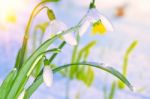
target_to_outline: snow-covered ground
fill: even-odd
[[[86,44],[89,41],[95,39],[99,40],[97,46],[92,49],[91,54],[89,59],[93,61],[100,62],[104,62],[111,65],[118,70],[121,71],[122,62],[123,60],[123,56],[126,50],[129,46],[134,40],[138,40],[138,44],[134,51],[129,59],[128,73],[127,77],[136,89],[135,92],[132,92],[127,89],[121,91],[117,90],[115,97],[115,99],[150,99],[150,72],[149,74],[150,66],[149,68],[150,60],[150,8],[149,3],[150,5],[150,0],[96,0],[97,9],[102,13],[108,17],[111,21],[115,29],[115,31],[111,33],[108,33],[104,36],[91,36],[89,32],[83,37],[81,41],[82,45]],[[37,0],[28,0],[28,3],[24,3],[27,5],[21,10],[17,9],[17,19],[16,23],[9,23],[1,21],[0,26],[0,83],[5,78],[8,73],[13,67],[15,59],[16,54],[21,44],[24,30],[28,18],[32,8],[35,6]],[[81,99],[103,99],[103,88],[105,85],[109,91],[111,83],[114,77],[102,71],[95,69],[95,80],[93,84],[90,88],[87,88],[82,82],[74,80],[70,84],[71,88],[70,89],[70,99],[75,99],[75,95],[80,92]],[[70,27],[76,24],[85,13],[86,13],[90,0],[61,0],[61,2],[57,4],[48,4],[49,7],[53,8],[55,12],[58,19],[63,21]],[[54,83],[52,87],[48,89],[43,83],[40,87],[34,94],[31,99],[42,99],[40,98],[49,99],[65,99],[65,93],[66,83],[67,79],[62,78],[59,74],[56,74],[54,78]],[[61,64],[69,62],[70,54],[67,52],[71,52],[71,46],[66,46],[62,53],[58,56],[59,58],[54,61],[61,63]],[[115,14],[115,8],[126,3],[128,5],[125,11],[125,15],[120,18],[116,18],[114,14]],[[47,18],[44,10],[35,20],[33,25],[39,22],[42,22],[48,19]],[[67,58],[64,60],[60,59],[64,54]]]

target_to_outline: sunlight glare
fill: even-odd
[[[23,3],[23,1],[21,0],[0,0],[0,20],[1,24],[3,22],[10,22],[15,23],[17,19],[16,17],[17,11],[18,9],[19,11],[21,7],[22,9]]]

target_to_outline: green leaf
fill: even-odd
[[[125,84],[131,89],[129,90],[133,90],[133,87],[132,86],[126,78],[119,72],[113,68],[111,67],[103,67],[104,64],[100,64],[93,62],[84,62],[80,63],[77,63],[67,64],[59,67],[55,69],[54,68],[54,72],[60,71],[60,70],[65,68],[68,67],[75,65],[87,66],[85,65],[98,68],[103,70],[113,75],[123,82]]]
[[[111,67],[103,67],[103,64],[96,63],[90,62],[82,62],[78,63],[66,64],[58,67],[54,69],[53,70],[54,73],[59,72],[59,71],[75,65],[82,66],[88,66],[95,67],[102,70],[107,72],[113,75],[119,79],[128,86],[130,90],[133,90],[133,88],[129,81],[120,73],[118,71]],[[25,97],[28,97],[24,99],[29,99],[29,98],[36,90],[42,83],[43,82],[42,73],[41,75],[36,78],[36,79],[32,84],[26,91]]]
[[[36,78],[39,74],[42,68],[42,64],[44,60],[44,57],[42,57],[38,62],[36,65],[36,66],[32,73],[33,77]]]
[[[9,91],[16,76],[17,72],[16,68],[11,71],[3,82],[0,88],[0,99],[6,99],[6,97]]]
[[[88,69],[86,73],[86,76],[85,83],[88,87],[91,86],[92,82],[93,84],[94,78],[94,72],[92,68],[90,67],[88,67]]]
[[[85,70],[84,66],[79,67],[78,65],[79,70],[76,72],[76,77],[79,81],[80,80],[84,82],[85,81],[86,73],[85,75]]]
[[[137,39],[136,41],[133,41],[133,42],[129,47],[126,52],[126,54],[130,55],[129,54],[133,51],[133,48],[134,50],[138,43]]]
[[[27,60],[25,62],[18,73],[18,75],[17,75],[15,80],[9,93],[7,97],[7,99],[12,99],[12,97],[15,97],[15,93],[16,95],[18,88],[19,90],[19,86],[24,82],[22,82],[26,77],[28,73],[31,68],[32,65],[39,55],[45,51],[50,45],[51,44],[57,39],[61,36],[67,33],[69,33],[79,28],[79,26],[74,26],[76,27],[73,27],[65,31],[64,31],[61,33],[49,39],[42,44],[41,45]]]
[[[25,60],[25,57],[28,43],[29,33],[31,25],[32,22],[34,18],[39,12],[37,10],[37,14],[36,11],[41,5],[46,3],[49,2],[57,2],[60,0],[44,0],[42,1],[36,5],[34,9],[33,9],[28,22],[27,25],[26,29],[25,30],[23,42],[22,46],[19,53],[20,53],[19,56],[20,56],[19,61],[17,61],[18,66],[17,64],[17,66],[21,67]]]
[[[35,27],[35,31],[39,29],[43,32],[41,33],[44,33],[49,24],[49,22],[43,22],[45,23],[37,24]]]
[[[111,86],[110,94],[109,95],[109,99],[114,99],[114,97],[116,89],[116,83],[114,81]]]
[[[43,80],[42,76],[38,76],[40,77],[37,77],[30,87],[27,89],[25,94],[24,99],[30,99],[30,97],[36,90],[43,81]]]
[[[21,55],[21,49],[19,49],[16,59],[15,68],[19,69],[20,67],[20,61],[21,57],[20,59]]]
[[[90,52],[90,51],[93,46],[95,46],[96,42],[97,41],[91,41],[91,42],[87,44],[87,45],[82,48],[76,56],[78,58],[73,62],[78,62],[82,61],[83,58],[85,62],[88,57]],[[80,72],[78,66],[72,66],[70,69],[70,77],[71,79],[75,77],[75,75],[79,77],[80,79],[79,74],[77,74],[77,70],[78,71]]]
[[[50,22],[45,22],[43,23],[37,24],[34,29],[32,41],[32,52],[34,52],[37,47],[40,46],[41,42],[42,43],[45,32],[47,27],[48,27],[49,23]],[[41,30],[40,37],[37,33],[40,33],[36,31],[38,30]],[[39,36],[39,38],[37,37]],[[38,41],[38,42],[37,43],[37,41]]]
[[[122,71],[124,76],[126,77],[127,73],[128,64],[129,58],[129,56],[133,50],[134,50],[138,43],[138,41],[133,41],[133,43],[128,47],[124,56],[123,62],[123,66]],[[121,90],[122,89],[126,86],[120,81],[118,81],[118,86]]]
[[[47,8],[47,13],[48,17],[50,20],[51,21],[56,19],[55,16],[54,12],[52,11],[54,10],[48,9]]]
[[[17,89],[18,91],[20,84],[21,86],[21,83],[25,78],[27,75],[26,74],[30,71],[31,73],[30,68],[31,70],[31,66],[33,63],[42,52],[43,54],[43,50],[44,52],[48,47],[56,38],[57,37],[53,38],[49,40],[48,40],[43,44],[40,46],[41,47],[37,49],[27,60],[23,65],[20,70],[18,74],[12,87],[9,94],[8,95],[8,99],[11,99],[11,97],[14,97],[17,92]]]

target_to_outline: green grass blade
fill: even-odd
[[[123,66],[122,71],[124,76],[126,77],[127,73],[128,64],[129,58],[130,55],[133,50],[134,50],[138,43],[138,41],[134,41],[127,49],[125,54],[124,57],[123,62]],[[126,86],[120,81],[118,81],[118,86],[121,90],[122,89]]]
[[[53,39],[47,40],[44,44],[43,43],[41,47],[40,45],[40,48],[35,51],[28,59],[21,68],[19,72],[13,85],[10,92],[9,93],[7,99],[12,99],[10,98],[15,97],[16,92],[17,94],[17,90],[18,90],[22,80],[26,77],[26,75],[30,69],[31,66],[34,61],[35,61],[39,54],[46,50],[48,47],[56,38],[51,38]]]
[[[12,97],[15,97],[15,93],[16,95],[18,88],[19,90],[19,87],[21,84],[23,80],[28,75],[26,75],[30,69],[31,67],[31,66],[38,56],[38,55],[46,50],[47,50],[47,49],[50,45],[51,44],[57,39],[61,36],[67,33],[69,33],[79,28],[79,26],[75,26],[75,27],[69,29],[57,35],[56,35],[53,37],[44,42],[33,54],[29,57],[23,65],[18,73],[18,74],[12,87],[8,95],[7,99],[12,99]]]
[[[38,62],[36,65],[36,66],[32,73],[33,77],[36,78],[39,74],[42,68],[43,60],[44,62],[44,57],[42,57]]]
[[[16,59],[15,68],[19,69],[20,67],[20,63],[21,59],[20,61],[21,57],[21,49],[19,49]]]
[[[82,57],[84,60],[88,57],[89,53],[88,53],[92,47],[96,44],[96,41],[92,41],[89,43],[81,49],[77,55],[75,54],[74,58],[75,57],[77,58],[75,59],[76,58],[72,59],[75,60],[71,62],[78,62],[82,61]],[[76,74],[77,76],[78,74],[77,73],[78,69],[79,71],[78,66],[72,66],[70,69],[70,75],[69,73],[70,78],[74,78]],[[78,52],[73,52],[76,53]],[[84,69],[83,67],[82,69]],[[75,51],[76,51],[76,50],[75,49]]]
[[[114,99],[114,97],[116,89],[116,83],[114,81],[111,86],[111,89],[109,95],[109,99]]]
[[[94,70],[90,67],[88,67],[88,69],[86,73],[85,82],[85,83],[89,88],[91,86],[94,80]]]
[[[23,43],[21,48],[20,51],[20,61],[18,63],[19,65],[17,66],[22,66],[25,60],[25,57],[27,49],[28,41],[29,37],[29,33],[31,25],[32,22],[34,18],[38,13],[37,9],[43,4],[47,3],[48,2],[57,2],[60,0],[44,0],[42,1],[36,5],[34,9],[33,9],[27,24],[24,35],[23,39]],[[37,14],[36,12],[37,10]]]
[[[103,67],[103,64],[96,63],[90,62],[82,62],[80,63],[76,63],[68,64],[61,66],[58,67],[54,69],[53,70],[54,73],[59,72],[59,71],[72,66],[76,65],[81,66],[79,65],[84,66],[88,66],[95,67],[99,69],[103,70],[113,75],[119,79],[128,86],[130,90],[133,90],[133,88],[129,81],[120,73],[118,71],[111,67]],[[29,98],[36,90],[42,83],[43,81],[42,74],[33,82],[35,83],[31,83],[33,84],[26,90],[26,94],[25,97],[29,97],[25,99],[29,99]]]
[[[119,72],[113,68],[111,67],[103,67],[103,64],[100,64],[92,62],[84,62],[82,63],[81,63],[67,64],[63,66],[61,66],[55,69],[54,72],[58,71],[67,67],[70,67],[70,65],[72,66],[75,65],[81,65],[86,66],[84,65],[95,67],[103,70],[115,76],[116,77],[129,87],[130,90],[133,90],[133,87],[132,86],[126,78]]]
[[[0,88],[0,99],[6,99],[6,97],[9,91],[16,76],[17,72],[17,70],[15,69],[13,70],[12,70],[3,82]]]

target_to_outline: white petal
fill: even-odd
[[[67,29],[67,26],[62,22],[58,20],[54,20],[52,21],[51,21],[49,26],[50,32],[50,33],[54,33],[55,34],[56,33],[57,34]]]
[[[102,23],[106,28],[107,31],[113,32],[113,30],[114,30],[112,25],[109,20],[105,17],[101,15],[100,18],[102,22]]]
[[[95,19],[91,16],[87,15],[86,17],[81,24],[81,26],[79,30],[79,34],[80,36],[84,35],[84,34],[87,30],[90,25],[91,24],[92,24],[98,20]]]
[[[25,90],[24,89],[18,97],[18,99],[23,99],[25,94]]]
[[[97,22],[95,21],[101,20],[103,25],[106,27],[106,30],[112,32],[114,30],[112,25],[108,19],[102,15],[101,14],[97,9],[94,8],[90,10],[88,14],[89,17],[92,23]]]
[[[43,72],[43,79],[45,84],[49,87],[51,87],[51,86],[53,82],[53,73],[50,67],[49,66],[45,66]]]
[[[73,35],[70,34],[72,33],[68,33],[63,36],[63,37],[66,42],[72,46],[73,46],[77,45],[77,41],[76,40],[73,36]]]
[[[100,17],[99,14],[100,16],[100,14],[98,10],[94,8],[93,8],[89,10],[88,16],[93,18],[94,20],[98,21]]]
[[[62,22],[58,20],[54,20],[50,22],[50,26],[49,27],[51,31],[51,33],[59,34],[60,33],[65,30],[67,30],[67,26]],[[75,38],[70,34],[65,34],[63,37],[66,42],[73,46],[77,44],[77,42]]]
[[[90,25],[90,22],[89,21],[85,21],[81,26],[79,30],[79,35],[82,36],[87,30]]]

